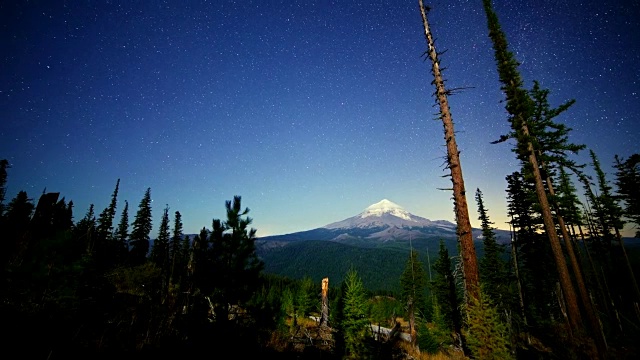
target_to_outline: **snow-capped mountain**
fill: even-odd
[[[455,233],[455,224],[447,221],[434,221],[418,216],[411,214],[399,205],[386,199],[384,199],[379,202],[369,206],[361,213],[357,215],[338,222],[332,223],[322,227],[328,229],[349,229],[353,228],[360,229],[368,229],[381,227],[384,228],[402,228],[425,227],[432,227],[439,228],[445,231],[451,231]]]
[[[387,199],[384,199],[367,207],[358,215],[314,229],[289,234],[265,237],[258,240],[260,244],[275,246],[293,241],[318,240],[323,240],[368,247],[391,241],[404,241],[426,239],[456,239],[456,224],[445,220],[431,220],[412,214],[399,205]],[[509,231],[495,230],[497,240],[504,243],[509,241]],[[481,240],[481,229],[472,229],[475,240]]]

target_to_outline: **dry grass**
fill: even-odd
[[[411,358],[419,360],[470,360],[460,351],[452,351],[449,353],[440,352],[436,354],[429,354],[425,352],[420,352],[413,348],[410,343],[402,342],[397,345],[402,349],[402,351],[411,356]]]

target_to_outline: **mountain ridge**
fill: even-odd
[[[271,241],[282,242],[317,240],[332,241],[364,247],[374,247],[382,243],[393,241],[407,241],[424,239],[436,237],[451,238],[456,238],[456,224],[446,220],[432,220],[412,214],[399,205],[385,198],[379,202],[370,205],[357,215],[313,229],[286,234],[265,236],[257,238],[263,244]],[[502,243],[507,243],[510,239],[510,232],[505,230],[495,229],[496,239]],[[475,239],[480,241],[482,230],[477,228],[472,230]]]

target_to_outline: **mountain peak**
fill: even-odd
[[[344,220],[332,223],[325,226],[322,228],[331,230],[338,229],[351,229],[349,231],[353,231],[357,229],[368,231],[403,231],[403,229],[410,232],[412,228],[427,227],[432,228],[431,232],[444,231],[448,233],[455,232],[455,225],[448,223],[433,222],[430,220],[412,214],[399,205],[387,199],[382,200],[367,207],[364,211],[357,215]],[[379,235],[383,237],[388,235]]]
[[[375,216],[379,217],[385,214],[389,214],[400,218],[406,220],[413,221],[410,213],[406,211],[403,207],[387,199],[384,199],[379,202],[371,205],[365,209],[363,213],[359,217],[364,218],[371,216]]]
[[[365,209],[365,211],[369,210],[382,209],[387,209],[398,208],[402,209],[403,208],[399,205],[387,199],[384,199],[379,202],[371,205]]]

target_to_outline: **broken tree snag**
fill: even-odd
[[[328,297],[329,282],[328,278],[323,278],[322,281],[322,289],[321,296],[322,294],[321,310],[321,314],[320,325],[323,326],[327,326],[329,314]]]

